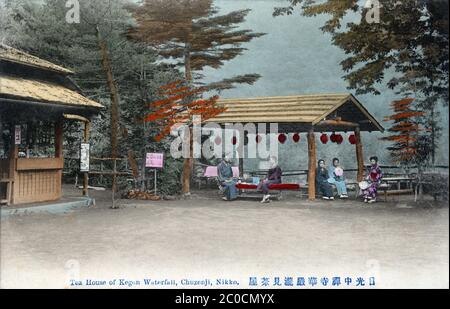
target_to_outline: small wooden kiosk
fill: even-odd
[[[309,181],[315,178],[315,174],[317,161],[315,132],[344,132],[353,131],[356,139],[355,147],[358,171],[357,176],[358,182],[362,178],[364,170],[363,150],[360,131],[384,131],[382,126],[352,94],[318,94],[316,95],[304,95],[231,99],[223,99],[218,101],[218,105],[226,107],[225,111],[214,118],[209,119],[205,122],[214,122],[223,125],[227,123],[278,123],[278,133],[296,133],[307,132],[308,144],[308,191],[309,199],[315,199],[315,181]],[[243,171],[243,165],[239,169]]]
[[[0,45],[0,197],[0,202],[8,204],[16,204],[58,200],[61,196],[61,181],[63,165],[63,124],[68,119],[74,119],[81,120],[87,123],[92,116],[98,113],[102,105],[85,97],[77,86],[69,77],[74,73],[69,70],[5,45]]]

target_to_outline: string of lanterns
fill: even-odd
[[[342,144],[345,138],[341,134],[337,134],[333,132],[329,137],[324,133],[321,134],[319,138],[322,144],[327,144],[329,140],[330,142],[338,144]],[[279,143],[284,144],[288,139],[286,135],[282,133],[278,135],[278,139]],[[354,133],[348,136],[348,142],[353,145],[357,143],[357,139]],[[301,139],[301,135],[295,132],[292,136],[293,142],[298,143]],[[257,134],[255,138],[256,143],[261,143],[262,139],[261,135]],[[237,137],[233,135],[231,142],[233,145],[237,145]],[[222,141],[221,137],[216,137],[215,142],[216,145],[220,145]],[[247,144],[249,140],[245,140],[248,141],[244,144]]]

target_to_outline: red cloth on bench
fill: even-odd
[[[300,186],[298,184],[288,183],[280,184],[271,184],[269,187],[269,189],[274,190],[299,190],[300,188]],[[240,183],[236,184],[236,186],[237,189],[257,189],[257,185],[253,184],[249,184]]]

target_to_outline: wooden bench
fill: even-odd
[[[381,183],[378,187],[378,191],[383,192],[384,200],[387,201],[387,196],[391,195],[414,194],[415,190],[413,182],[417,179],[415,177],[403,176],[396,176],[392,177],[384,177]],[[407,183],[407,188],[401,188],[402,183]],[[395,189],[392,188],[394,185]]]
[[[282,197],[282,191],[299,191],[301,186],[295,183],[282,183],[278,184],[271,184],[269,187],[269,194],[279,201]],[[263,192],[257,191],[257,184],[239,183],[236,186],[240,193],[239,196],[252,197],[260,197]]]
[[[209,180],[214,180],[217,185],[218,183],[217,179],[218,175],[217,166],[208,166],[204,165],[203,164],[201,173],[195,177],[197,181],[198,185],[198,189],[201,189],[201,185],[203,181],[207,185]],[[239,176],[239,168],[233,165],[232,169],[233,173],[233,177],[238,178]]]
[[[354,181],[346,181],[347,192],[348,191],[354,191],[354,197],[355,199],[359,196],[360,192],[360,190],[358,182]],[[307,196],[308,196],[308,187],[309,187],[308,183],[301,185],[301,189],[306,191],[304,195]],[[332,184],[330,184],[334,190],[336,190],[336,186]],[[316,196],[321,196],[321,194],[319,194],[316,190]],[[317,190],[317,185],[316,188]],[[334,191],[333,192],[334,195]]]

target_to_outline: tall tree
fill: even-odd
[[[421,76],[428,81],[420,90],[427,93],[436,91],[443,99],[447,99],[448,77],[448,0],[420,1],[416,0],[396,1],[385,0],[371,1],[371,3],[379,3],[378,7],[364,8],[365,1],[350,0],[346,1],[286,0],[291,5],[275,8],[274,12],[275,16],[293,13],[295,6],[302,4],[302,13],[306,16],[315,16],[319,14],[330,14],[330,18],[321,29],[331,34],[333,43],[344,50],[350,56],[341,63],[342,67],[347,73],[344,78],[349,82],[350,89],[356,89],[357,94],[366,93],[380,94],[376,87],[378,82],[382,81],[388,68],[394,68],[398,74],[387,83],[392,87],[398,86],[402,82],[401,78],[410,70],[413,61],[421,71]],[[342,23],[344,18],[355,12],[360,12],[360,19],[356,22],[349,22],[343,27]],[[379,20],[375,21],[366,18],[371,10],[379,8]]]
[[[247,49],[241,45],[265,34],[257,33],[247,29],[237,29],[239,24],[244,21],[250,10],[233,11],[225,15],[217,15],[218,9],[213,6],[211,0],[145,0],[142,5],[130,8],[137,22],[137,26],[130,29],[129,36],[136,40],[146,42],[159,48],[159,52],[162,56],[178,60],[177,66],[183,66],[185,71],[185,80],[190,81],[199,81],[202,77],[201,71],[206,67],[219,68],[227,61],[231,60],[240,55]],[[252,84],[261,76],[253,73],[233,77],[207,85],[208,88],[220,90],[233,88],[235,84]]]
[[[202,84],[201,80],[203,76],[200,72],[206,67],[219,68],[226,62],[242,54],[245,49],[242,44],[265,34],[257,33],[247,29],[237,29],[239,24],[244,21],[250,10],[244,10],[234,11],[225,15],[218,15],[218,9],[214,7],[211,0],[145,0],[142,5],[130,6],[130,10],[136,20],[137,25],[129,30],[129,37],[134,40],[147,43],[157,47],[160,55],[167,58],[175,59],[176,65],[184,67],[185,79],[188,85]],[[237,84],[252,84],[260,78],[260,74],[250,73],[221,80],[204,86],[206,89],[219,91],[233,88]],[[193,165],[193,158],[185,158],[183,166],[182,181],[183,185],[182,192],[186,195],[190,194],[189,182]],[[185,98],[187,102],[195,100],[195,96]]]
[[[0,20],[0,31],[6,43],[40,57],[72,69],[77,73],[73,77],[87,96],[102,103],[107,109],[93,120],[91,141],[93,156],[102,157],[110,157],[111,145],[109,137],[111,129],[111,97],[105,73],[102,67],[102,59],[95,25],[98,25],[102,40],[107,47],[112,71],[120,98],[120,120],[118,124],[119,137],[123,137],[117,148],[118,156],[125,157],[131,149],[138,158],[143,158],[148,150],[169,153],[171,147],[167,142],[155,143],[150,137],[159,130],[158,126],[142,121],[148,110],[148,102],[158,99],[158,90],[160,86],[182,78],[180,73],[166,64],[157,64],[157,53],[144,44],[130,41],[124,35],[133,21],[131,14],[124,8],[125,0],[101,0],[80,2],[80,24],[67,24],[65,17],[67,10],[64,0],[46,0],[41,3],[22,0],[10,1],[1,13],[6,18]],[[179,187],[180,162],[168,157],[167,166],[159,175],[159,187],[165,193],[175,193]],[[70,142],[65,144],[65,151],[74,157],[78,152],[77,143]],[[66,139],[73,136],[73,140],[81,140],[77,129],[66,133]],[[140,175],[145,175],[145,160],[140,160]]]
[[[274,8],[274,16],[292,14],[296,7],[301,7],[302,14],[306,16],[315,16],[319,14],[328,14],[330,18],[321,29],[331,34],[333,44],[344,50],[349,56],[340,63],[346,74],[344,78],[349,84],[349,89],[355,89],[357,94],[370,93],[379,94],[378,86],[385,80],[390,88],[395,89],[404,97],[414,96],[417,107],[427,112],[424,118],[430,130],[433,161],[441,129],[436,119],[438,115],[437,108],[440,104],[447,105],[448,99],[449,50],[448,35],[448,0],[408,0],[402,1],[380,0],[367,1],[349,0],[342,1],[334,0],[319,1],[315,0],[286,0],[287,6]],[[350,15],[358,20],[343,25],[343,20]],[[371,18],[376,9],[380,20]],[[386,72],[393,76],[386,80]]]

